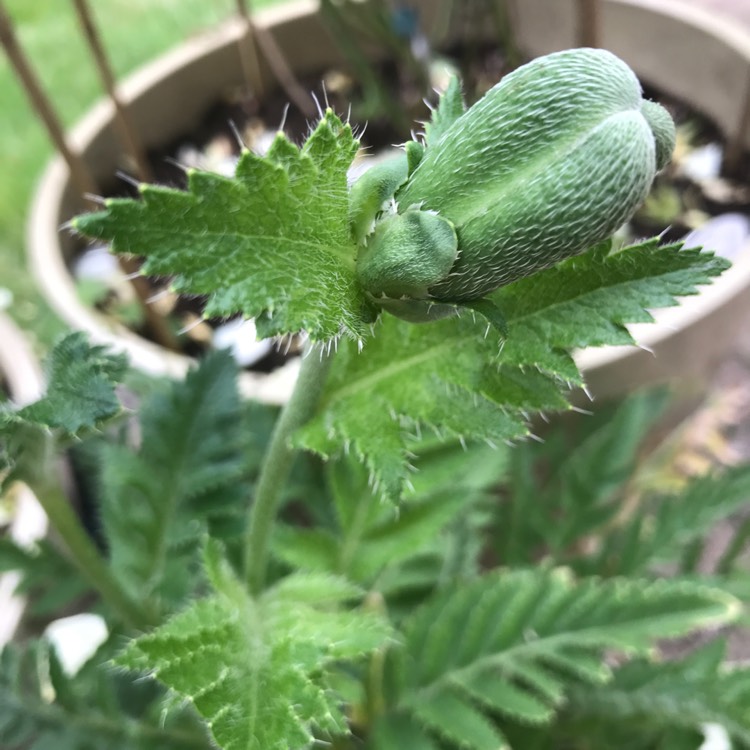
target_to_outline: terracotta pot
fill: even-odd
[[[28,343],[10,319],[0,313],[0,379],[8,396],[17,404],[22,405],[38,399],[44,388],[41,371]],[[8,534],[19,545],[29,545],[46,535],[48,523],[47,517],[30,491],[22,486],[14,487],[15,512]],[[17,573],[11,572],[0,575],[0,648],[12,638],[20,621],[24,606],[23,598],[13,595],[20,578]]]
[[[750,38],[737,27],[675,0],[604,0],[602,43],[626,60],[644,80],[709,116],[728,137],[736,134],[740,126],[742,98],[750,83]],[[750,248],[743,249],[731,271],[692,302],[665,313],[657,325],[641,327],[636,335],[645,349],[631,347],[586,350],[578,358],[592,393],[603,396],[623,393],[638,386],[675,377],[705,377],[732,346],[750,309]],[[238,23],[230,22],[201,37],[193,39],[130,76],[120,88],[145,145],[155,148],[190,130],[222,92],[242,83],[237,41],[243,31]],[[68,267],[76,249],[76,241],[59,227],[83,207],[60,158],[50,164],[39,185],[31,208],[28,235],[30,265],[50,304],[70,326],[88,331],[94,340],[126,351],[135,367],[154,374],[180,376],[190,364],[188,358],[164,350],[79,302]],[[270,30],[298,74],[321,72],[340,61],[335,42],[329,38],[313,2],[306,0],[274,7],[258,15],[257,22]],[[576,45],[576,0],[515,0],[510,6],[521,48],[529,55],[539,55]],[[118,169],[119,149],[110,104],[100,102],[78,124],[69,135],[98,179],[107,179]],[[268,402],[284,402],[297,373],[295,362],[270,376],[244,375],[243,392]],[[417,1],[426,30],[436,28],[437,13],[435,0]],[[272,84],[268,69],[258,72],[266,85]]]

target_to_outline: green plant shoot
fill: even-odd
[[[52,646],[38,642],[5,650],[0,661],[0,746],[113,750],[305,750],[322,745],[342,750],[696,749],[704,722],[720,722],[743,747],[750,747],[750,669],[722,672],[722,643],[662,666],[654,660],[664,640],[739,622],[747,592],[738,573],[750,528],[738,532],[715,577],[705,582],[678,562],[705,529],[739,509],[750,482],[747,466],[694,484],[680,497],[663,497],[620,514],[641,441],[657,410],[649,399],[633,400],[572,451],[551,482],[538,490],[536,463],[555,466],[556,455],[509,447],[530,434],[530,418],[568,408],[568,389],[584,382],[571,353],[582,347],[633,343],[626,324],[648,321],[654,308],[672,305],[722,273],[729,264],[706,251],[648,240],[613,252],[611,235],[639,206],[674,147],[674,124],[664,108],[643,100],[639,83],[626,64],[603,50],[574,50],[543,57],[511,74],[468,110],[454,79],[418,139],[405,144],[405,154],[348,184],[347,173],[359,145],[350,125],[328,110],[300,148],[279,133],[266,156],[243,152],[233,178],[191,170],[186,191],[144,184],[139,200],[117,199],[71,223],[80,233],[112,242],[113,251],[144,257],[143,272],[173,276],[176,291],[206,297],[205,316],[252,315],[264,337],[305,331],[311,339],[292,398],[280,412],[240,400],[237,367],[226,353],[207,356],[183,382],[152,384],[133,429],[107,431],[110,421],[126,418],[114,392],[123,364],[74,334],[53,351],[49,394],[25,409],[0,407],[0,480],[32,484],[49,514],[63,549],[23,550],[0,540],[0,566],[19,570],[26,591],[53,591],[39,580],[50,568],[63,570],[68,598],[77,592],[104,617],[112,637],[76,675],[66,675]],[[104,541],[92,543],[53,478],[54,457],[71,443],[94,458]],[[678,571],[671,580],[659,575],[658,562]]]

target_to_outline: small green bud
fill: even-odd
[[[357,259],[357,269],[360,280],[366,289],[376,296],[383,295],[394,298],[405,296],[419,298],[427,296],[427,288],[444,278],[448,274],[456,259],[457,253],[457,240],[455,231],[450,222],[433,213],[412,209],[403,214],[392,214],[381,220]]]

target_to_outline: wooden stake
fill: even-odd
[[[582,47],[590,47],[597,48],[601,46],[601,0],[577,0],[578,4],[578,44]]]
[[[744,102],[736,132],[731,133],[725,150],[722,167],[722,174],[726,176],[738,178],[743,154],[745,151],[746,136],[750,133],[750,69],[748,69],[748,78],[744,94]]]
[[[236,0],[237,12],[246,25],[246,32],[245,39],[241,42],[240,50],[243,57],[243,66],[252,60],[258,70],[257,80],[261,80],[255,41],[263,53],[273,74],[290,99],[305,116],[312,119],[317,114],[317,109],[311,96],[301,85],[286,60],[284,55],[272,34],[264,28],[255,25],[252,19],[248,0]],[[242,49],[250,45],[250,51]]]
[[[133,125],[128,111],[119,94],[114,76],[102,43],[100,35],[95,25],[87,0],[73,0],[74,5],[80,25],[91,51],[102,82],[115,110],[115,120],[126,149],[134,162],[140,179],[147,181],[153,181],[153,175],[140,140]]]
[[[0,41],[17,76],[21,82],[33,107],[42,121],[50,138],[68,166],[72,180],[81,194],[94,194],[97,190],[96,183],[90,171],[79,155],[69,147],[61,124],[50,102],[17,39],[13,25],[2,0],[0,0]]]
[[[245,25],[245,33],[238,43],[241,62],[245,79],[248,85],[255,87],[255,92],[258,97],[263,97],[265,93],[265,88],[262,77],[260,62],[255,36],[249,12],[243,0],[236,0],[237,12]]]
[[[0,40],[14,69],[26,92],[33,107],[44,124],[50,138],[68,166],[72,181],[82,195],[95,195],[98,190],[95,179],[88,167],[78,154],[68,145],[61,122],[40,83],[25,54],[19,45],[12,22],[2,0],[0,0]],[[156,341],[167,348],[178,350],[179,345],[166,320],[153,309],[147,301],[151,293],[146,278],[136,276],[133,280],[133,286],[147,322]],[[129,276],[137,272],[137,263],[134,259],[118,256],[120,267]],[[91,203],[95,208],[99,204]]]

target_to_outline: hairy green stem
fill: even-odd
[[[56,481],[46,479],[36,480],[25,479],[26,483],[34,493],[49,519],[51,524],[64,543],[71,560],[83,578],[97,591],[101,598],[114,614],[127,626],[134,629],[144,630],[157,624],[154,614],[147,607],[131,598],[112,574],[107,563],[80,522],[69,501]]]
[[[255,492],[255,497],[249,511],[244,544],[244,556],[245,574],[251,593],[256,594],[263,590],[265,581],[270,539],[282,491],[290,473],[295,450],[290,446],[290,436],[314,414],[319,401],[333,356],[331,352],[316,344],[306,351],[292,396],[283,409],[277,421],[266,451]]]

